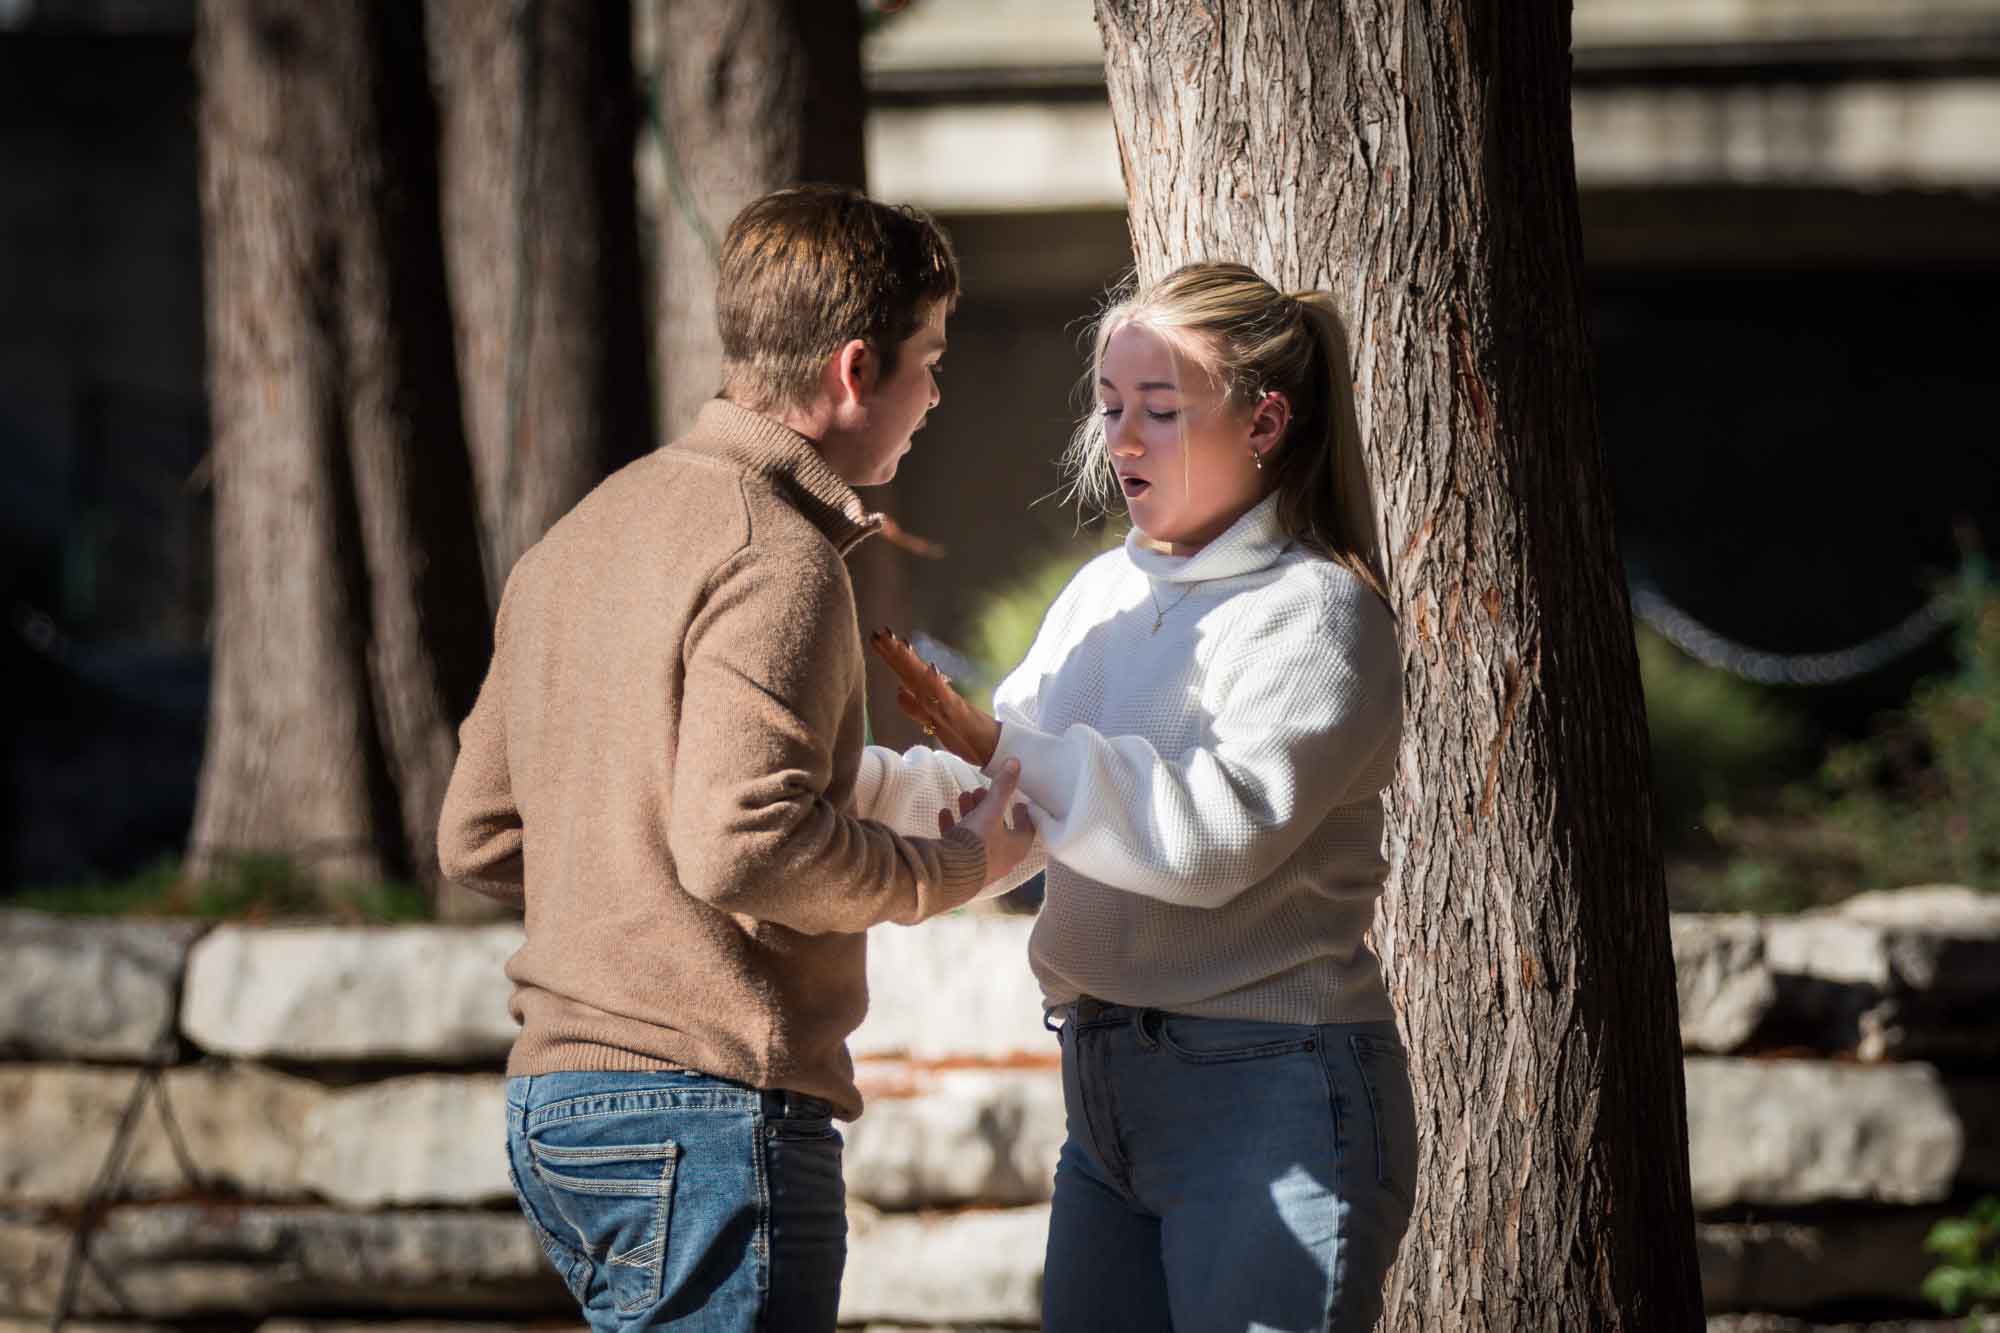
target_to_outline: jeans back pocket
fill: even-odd
[[[646,1310],[659,1302],[680,1148],[671,1141],[645,1145],[565,1144],[530,1137],[528,1143],[536,1176],[548,1191],[550,1202],[572,1229],[594,1264],[603,1264],[605,1281],[616,1308],[626,1315]],[[557,1122],[542,1131],[561,1131],[569,1122]]]

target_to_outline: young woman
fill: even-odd
[[[1391,779],[1400,731],[1401,657],[1374,556],[1373,522],[1354,432],[1344,340],[1325,294],[1285,295],[1239,264],[1194,264],[1109,307],[1096,326],[1092,375],[1098,410],[1081,425],[1067,460],[1085,497],[1122,499],[1134,526],[1125,544],[1083,568],[1052,606],[1027,657],[996,692],[996,716],[974,710],[891,634],[873,644],[902,674],[904,707],[955,754],[988,773],[1017,758],[1047,864],[1047,897],[1031,936],[1031,960],[1060,1040],[1069,1132],[1057,1168],[1044,1288],[1044,1327],[1054,1333],[1115,1330],[1370,1329],[1410,1211],[1417,1137],[1406,1062],[1377,962],[1363,939],[1384,879],[1382,790]],[[874,751],[863,767],[864,798],[907,819],[950,802],[952,764]]]

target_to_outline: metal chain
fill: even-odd
[[[1634,616],[1696,661],[1763,685],[1808,686],[1836,684],[1868,675],[1922,647],[1956,620],[1959,595],[1955,590],[1937,594],[1926,605],[1886,631],[1845,649],[1809,654],[1780,654],[1752,648],[1712,630],[1669,601],[1651,582],[1635,581],[1630,589]]]

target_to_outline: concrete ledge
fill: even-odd
[[[511,988],[502,967],[521,942],[520,927],[511,924],[482,927],[419,926],[383,928],[220,928],[199,942],[189,962],[182,1021],[185,1034],[205,1051],[239,1057],[295,1061],[391,1061],[466,1064],[503,1062],[517,1029],[507,1009]]]
[[[206,928],[201,923],[109,920],[21,911],[0,911],[0,1058],[145,1061],[169,1057],[176,1048],[176,1019],[183,974],[190,948]]]
[[[1971,1064],[2000,1056],[2000,1032],[1988,1017],[2000,1009],[2000,897],[1957,887],[1935,886],[1860,895],[1832,908],[1793,917],[1679,914],[1671,919],[1684,1045],[1689,1050],[1723,1053],[1776,1046],[1803,1047],[1875,1061],[1926,1059]]]
[[[347,1207],[374,1208],[427,1204],[513,1206],[514,1196],[507,1172],[504,1080],[498,1075],[424,1075],[390,1080],[339,1092],[314,1106],[303,1122],[300,1179],[304,1192]]]
[[[849,1259],[840,1302],[840,1323],[1037,1325],[1049,1213],[1046,1206],[917,1217],[882,1217],[857,1209],[850,1210]]]
[[[882,926],[868,933],[869,1015],[848,1043],[855,1059],[886,1058],[1005,1062],[1023,1057],[1040,1060],[1059,1053],[1054,1036],[1043,1027],[1040,990],[1028,966],[1027,942],[1034,920],[1028,917],[968,913],[949,915],[913,928]]]
[[[1057,1070],[926,1069],[862,1066],[869,1101],[867,1113],[845,1128],[844,1170],[851,1197],[879,1208],[897,1210],[977,1205],[1006,1206],[1044,1202],[1050,1197],[1054,1168],[1066,1128],[1061,1085]]]
[[[1990,1117],[1964,1118],[1947,1083],[1928,1065],[1856,1066],[1814,1061],[1771,1061],[1694,1057],[1685,1062],[1693,1194],[1696,1210],[1709,1211],[1738,1205],[1785,1206],[1851,1201],[1905,1205],[1938,1202],[1951,1197],[1955,1188],[2000,1184],[1993,1176],[2000,1132]],[[1959,1101],[1981,1107],[1993,1099],[1983,1084],[1967,1084]]]
[[[79,1315],[171,1319],[345,1310],[438,1311],[576,1316],[575,1306],[519,1212],[419,1212],[356,1214],[332,1210],[164,1205],[116,1209],[91,1240],[91,1263],[79,1287],[75,1310]],[[52,1313],[70,1237],[55,1225],[0,1222],[0,1313],[32,1316]]]
[[[1811,1222],[1711,1223],[1697,1226],[1697,1248],[1705,1309],[1714,1313],[1749,1311],[1775,1313],[1801,1312],[1844,1304],[1914,1304],[1922,1281],[1936,1260],[1922,1249],[1923,1238],[1942,1212],[1901,1210],[1893,1212]]]
[[[142,1104],[120,1185],[120,1197],[146,1199],[221,1191],[256,1198],[297,1197],[302,1124],[327,1093],[316,1083],[252,1067],[201,1066],[169,1070]],[[138,1086],[140,1071],[66,1066],[0,1067],[0,1119],[8,1128],[0,1140],[0,1200],[10,1205],[75,1206],[84,1200],[107,1156],[119,1123]],[[186,1151],[185,1162],[175,1143],[175,1134]]]

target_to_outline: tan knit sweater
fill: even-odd
[[[507,964],[519,1032],[508,1073],[677,1068],[824,1097],[850,1118],[861,1110],[845,1040],[866,1012],[865,929],[881,921],[911,924],[971,899],[982,885],[984,850],[962,829],[945,839],[905,838],[851,813],[863,741],[863,659],[845,553],[880,525],[807,440],[769,419],[720,400],[706,406],[690,434],[608,478],[517,563],[500,604],[493,664],[469,718],[442,814],[438,850],[445,875],[525,908],[526,944]]]

